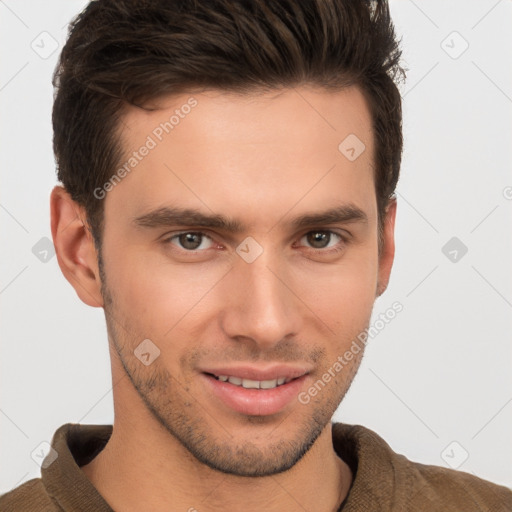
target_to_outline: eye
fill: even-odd
[[[164,242],[169,243],[176,245],[181,249],[188,251],[204,250],[210,248],[213,241],[209,236],[204,233],[200,232],[183,232],[174,235],[166,239]],[[205,246],[205,241],[208,241]]]
[[[308,245],[309,244],[312,249],[317,249],[322,250],[325,252],[340,250],[346,241],[346,239],[341,235],[333,231],[327,230],[314,230],[305,234],[300,240],[302,242],[304,239]]]
[[[300,245],[306,244],[309,249],[324,253],[338,252],[344,249],[347,241],[345,237],[340,234],[330,230],[311,230],[299,239]],[[213,246],[214,242],[212,238],[203,232],[188,231],[174,234],[163,240],[163,243],[172,245],[185,252],[201,252],[205,251]]]

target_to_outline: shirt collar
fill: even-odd
[[[375,433],[363,426],[333,423],[332,430],[333,446],[338,455],[349,465],[353,474],[353,480],[349,494],[344,503],[343,512],[354,512],[362,510],[378,510],[383,512],[394,509],[398,505],[395,493],[400,475],[408,472],[397,471],[396,465],[404,464],[405,458],[392,452],[391,448]],[[58,428],[53,437],[52,447],[57,453],[57,458],[45,467],[46,458],[42,468],[42,480],[48,492],[64,511],[81,510],[84,503],[88,503],[92,510],[100,512],[114,512],[92,484],[80,468],[91,461],[104,448],[112,433],[113,425],[92,425],[67,423]]]

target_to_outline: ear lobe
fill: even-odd
[[[383,239],[382,248],[379,257],[379,262],[378,281],[377,285],[376,296],[382,295],[387,288],[394,259],[395,249],[394,231],[397,205],[396,198],[393,197],[389,202],[385,212],[385,216],[383,226]]]
[[[66,190],[61,186],[55,186],[50,196],[51,228],[53,241],[59,266],[65,277],[75,290],[81,300],[86,304],[93,307],[103,307],[103,299],[101,293],[101,284],[97,259],[97,254],[92,236],[86,224],[86,217],[84,209],[74,201]]]

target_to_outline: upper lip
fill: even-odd
[[[248,379],[258,381],[274,380],[283,377],[289,380],[297,378],[309,373],[310,368],[306,366],[293,366],[281,364],[264,367],[258,367],[247,365],[203,368],[200,370],[204,373],[212,374],[218,376],[222,375],[224,376],[237,377],[243,379]]]

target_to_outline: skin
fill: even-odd
[[[83,209],[58,185],[51,195],[52,230],[59,266],[84,303],[105,309],[111,355],[115,419],[112,436],[102,453],[81,469],[115,510],[195,510],[202,512],[222,510],[296,510],[335,511],[347,494],[354,475],[333,449],[331,419],[351,383],[361,361],[362,351],[306,405],[295,399],[276,415],[246,415],[233,410],[209,392],[198,369],[223,364],[245,363],[260,366],[274,362],[306,365],[310,370],[300,391],[307,391],[350,346],[353,339],[368,326],[375,298],[387,287],[393,260],[396,203],[391,201],[384,217],[383,247],[378,252],[378,219],[373,174],[373,141],[370,112],[361,92],[355,86],[335,93],[304,86],[261,94],[237,95],[216,90],[163,98],[154,112],[130,107],[123,118],[121,139],[127,155],[140,147],[155,128],[193,95],[198,103],[105,198],[105,228],[102,244],[102,273]],[[195,208],[206,214],[218,214],[240,221],[246,228],[237,234],[190,225],[177,225],[143,228],[132,222],[136,217],[163,206]],[[304,213],[317,213],[344,203],[363,210],[367,220],[314,225],[296,231],[290,221]],[[348,134],[356,134],[367,148],[353,163],[337,149]],[[143,339],[151,339],[161,353],[149,366],[143,365],[133,352]],[[252,264],[243,260],[235,249],[250,235],[264,250]],[[195,253],[174,234],[188,231],[206,233]],[[311,233],[324,233],[319,242]]]

